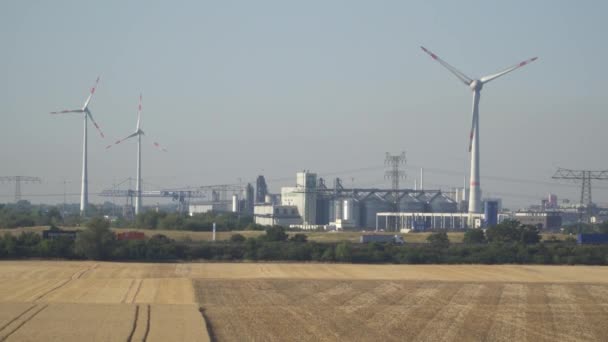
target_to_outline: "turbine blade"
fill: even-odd
[[[107,149],[111,148],[112,146],[117,145],[124,141],[129,139],[138,135],[138,132],[135,132],[124,138],[116,141],[114,144],[107,145],[106,148]]]
[[[66,110],[50,112],[50,114],[58,114],[75,113],[80,113],[85,112],[81,109],[77,109],[75,110]]]
[[[91,99],[95,92],[95,91],[100,79],[99,75],[96,80],[95,85],[91,88],[90,93],[82,109],[87,108],[87,107]]]
[[[430,51],[425,48],[426,47],[421,46],[421,49],[442,65],[452,73],[466,85],[470,85],[471,81],[473,80],[446,62]]]
[[[141,116],[142,108],[142,95],[140,92],[139,101],[138,111],[137,124],[136,131],[139,131],[140,129]]]
[[[480,80],[482,83],[486,83],[491,81],[499,77],[511,72],[532,62],[538,59],[538,57],[535,57],[521,62],[502,71],[494,74],[482,77]]]
[[[164,152],[169,152],[164,148],[157,142],[153,142],[154,147]]]
[[[101,129],[94,119],[90,111],[87,108],[86,113],[93,123],[96,128],[100,134],[102,138],[106,138],[105,137]]]

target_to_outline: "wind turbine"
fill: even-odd
[[[95,84],[91,89],[89,95],[82,108],[78,109],[53,112],[50,113],[53,114],[82,113],[84,118],[83,154],[82,176],[80,207],[81,216],[86,216],[86,212],[88,205],[88,180],[87,157],[87,120],[90,119],[100,134],[103,139],[104,135],[98,124],[95,121],[89,108],[89,104],[101,77],[97,77]]]
[[[469,151],[471,154],[470,179],[470,190],[468,211],[469,213],[469,224],[472,225],[472,214],[481,212],[481,195],[479,161],[480,157],[479,138],[479,110],[480,92],[485,84],[495,79],[537,60],[537,57],[532,58],[521,62],[497,73],[485,76],[478,79],[472,79],[453,67],[433,53],[425,48],[421,46],[422,50],[447,69],[466,85],[473,91],[472,124],[469,142]]]
[[[140,93],[139,99],[139,103],[137,115],[137,123],[135,132],[122,139],[118,140],[113,144],[106,146],[106,149],[108,149],[115,145],[117,145],[124,141],[133,137],[137,137],[137,165],[136,188],[135,211],[135,216],[140,212],[142,203],[141,200],[141,187],[142,183],[141,176],[141,136],[145,134],[141,127],[142,98],[142,96]],[[167,150],[160,146],[157,142],[153,142],[154,147],[163,151],[163,152],[167,152]]]

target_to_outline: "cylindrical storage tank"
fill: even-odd
[[[361,214],[362,218],[361,225],[366,228],[375,229],[376,227],[376,217],[377,213],[382,212],[388,212],[392,211],[392,204],[384,199],[374,195],[366,199],[361,202]]]
[[[410,195],[405,195],[399,202],[399,211],[404,212],[424,212],[425,210],[425,202],[421,201],[414,197]]]
[[[359,226],[360,216],[360,210],[359,201],[353,198],[343,200],[343,210],[342,217],[343,219],[353,223],[355,226]]]
[[[498,201],[486,201],[484,205],[484,212],[485,226],[488,227],[492,226],[497,225],[498,221]]]
[[[343,203],[344,199],[335,199],[331,201],[330,202],[330,221],[332,222],[336,222],[336,220],[340,220],[343,219],[343,210],[344,206]]]
[[[316,201],[316,224],[323,225],[327,225],[330,221],[330,205],[331,201],[329,199],[325,198],[318,197]]]
[[[234,194],[233,196],[232,194],[232,212],[239,212],[239,199],[238,195]]]
[[[430,207],[432,212],[443,213],[450,213],[457,212],[458,207],[456,202],[444,195],[439,195],[432,199],[430,203]]]

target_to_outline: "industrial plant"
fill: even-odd
[[[255,185],[246,183],[150,190],[145,190],[142,175],[142,138],[145,134],[142,128],[142,97],[140,93],[137,111],[137,121],[134,132],[106,147],[108,149],[131,138],[137,138],[135,187],[126,189],[114,186],[96,194],[105,198],[125,198],[121,215],[130,219],[143,212],[143,198],[170,199],[175,202],[177,211],[191,215],[210,212],[228,212],[253,217],[256,224],[266,226],[280,226],[308,230],[341,230],[348,229],[402,232],[436,229],[458,230],[491,226],[509,218],[544,229],[558,229],[564,224],[578,222],[600,222],[607,212],[596,207],[591,200],[591,180],[608,180],[608,171],[596,171],[559,169],[552,178],[582,181],[580,204],[557,203],[557,196],[550,194],[540,205],[517,211],[509,211],[502,208],[502,198],[483,198],[481,188],[479,126],[479,103],[482,89],[485,84],[535,61],[538,57],[530,58],[496,73],[475,79],[464,74],[426,48],[420,47],[423,51],[453,74],[473,92],[472,123],[469,137],[470,175],[463,174],[464,184],[446,190],[426,188],[424,182],[424,170],[420,168],[420,176],[415,179],[413,188],[404,188],[406,158],[405,152],[394,155],[387,153],[385,157],[385,178],[391,186],[386,188],[369,187],[345,186],[339,176],[329,180],[314,172],[306,170],[296,172],[294,183],[271,191],[263,174],[256,177]],[[98,76],[82,108],[50,112],[53,114],[81,114],[84,121],[80,202],[80,216],[86,216],[89,203],[88,176],[88,120],[92,121],[102,138],[105,136],[91,114],[90,103],[100,80]],[[21,183],[41,181],[36,177],[13,176],[0,178],[0,180],[15,183],[15,201],[21,198]],[[162,151],[168,151],[155,141],[151,145]]]

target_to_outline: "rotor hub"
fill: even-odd
[[[480,91],[482,89],[483,85],[483,83],[479,80],[473,80],[469,85],[470,88],[474,91]]]

